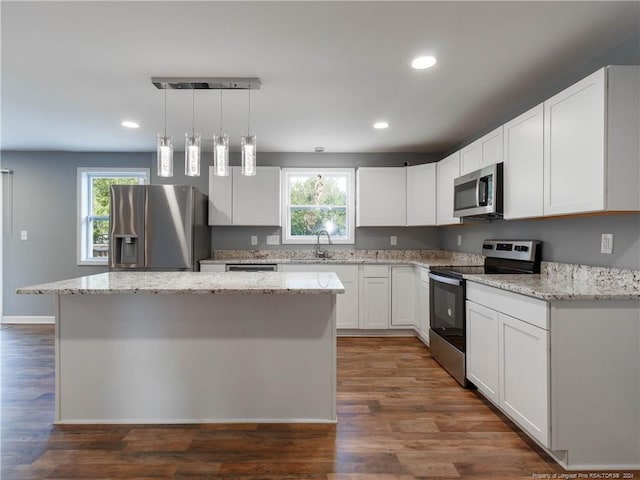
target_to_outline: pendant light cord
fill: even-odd
[[[246,136],[250,136],[250,132],[251,110],[251,89],[249,86],[248,93],[248,135]]]
[[[196,137],[195,136],[195,86],[192,90],[192,114],[193,112],[192,119],[192,136]]]
[[[222,136],[222,110],[223,106],[222,99],[222,89],[220,89],[220,136]]]
[[[165,88],[164,91],[164,137],[166,138],[166,134],[167,114],[167,88]]]

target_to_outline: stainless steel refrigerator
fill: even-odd
[[[109,264],[110,270],[185,271],[199,271],[199,261],[210,256],[211,245],[210,228],[207,223],[208,198],[192,186],[165,185],[113,185],[110,192],[110,231]]]

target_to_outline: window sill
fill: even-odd
[[[80,266],[103,266],[107,267],[108,265],[108,260],[80,260],[82,261],[78,261],[77,265]]]

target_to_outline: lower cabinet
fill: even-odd
[[[498,312],[473,302],[466,301],[466,327],[467,331],[466,356],[467,379],[471,381],[478,389],[482,393],[496,404],[499,404],[499,354],[498,350],[499,340]]]
[[[360,329],[388,329],[390,325],[390,315],[391,311],[389,271],[389,267],[385,265],[366,265],[362,266],[360,308]]]
[[[359,327],[359,304],[358,265],[342,265],[294,264],[278,264],[278,272],[335,272],[345,287],[345,293],[337,295],[336,306],[336,326],[340,329],[355,329]]]
[[[543,301],[486,286],[468,282],[466,307],[467,319],[466,344],[467,378],[489,399],[508,415],[524,430],[546,447],[550,446],[549,377],[549,357],[548,304]]]
[[[416,267],[416,272],[419,287],[418,304],[418,325],[416,329],[424,342],[429,346],[430,311],[430,287],[428,274],[429,270],[426,268],[420,267]]]
[[[416,328],[417,324],[418,288],[416,269],[411,266],[393,266],[391,269],[391,326],[402,328]]]

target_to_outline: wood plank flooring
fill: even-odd
[[[426,347],[415,338],[339,338],[338,343],[338,425],[243,424],[237,425],[153,425],[54,426],[54,331],[52,326],[5,326],[0,331],[2,388],[1,421],[1,480],[62,479],[252,479],[401,480],[458,478],[531,479],[533,474],[550,474],[565,472],[510,422],[474,391],[463,389],[432,360]]]

